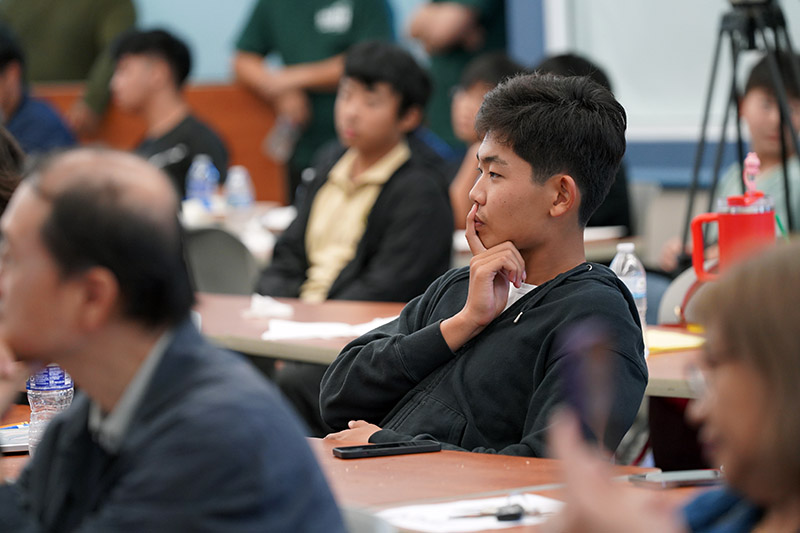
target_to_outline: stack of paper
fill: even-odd
[[[355,325],[336,322],[302,322],[278,319],[270,319],[269,329],[260,336],[264,340],[272,341],[298,339],[324,339],[348,337],[357,337],[395,319],[397,317],[389,317],[385,318],[377,318],[369,322]]]

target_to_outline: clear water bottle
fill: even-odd
[[[645,356],[649,355],[646,340],[646,314],[647,306],[646,273],[643,265],[634,252],[635,248],[634,243],[626,242],[617,245],[617,252],[611,263],[610,268],[623,282],[631,293],[635,302],[641,323],[645,346]]]
[[[217,188],[220,178],[219,173],[208,154],[197,154],[194,158],[187,174],[186,185],[186,198],[190,200],[198,200],[206,209],[210,210],[212,205],[212,197]]]
[[[71,403],[74,391],[72,378],[59,365],[51,364],[31,376],[27,382],[27,394],[31,410],[29,430],[29,452],[32,457],[43,435],[50,420],[59,413],[67,409]]]
[[[244,166],[237,165],[232,167],[228,171],[227,178],[224,186],[226,201],[229,206],[236,210],[246,210],[253,206],[254,197],[252,180],[248,171]]]

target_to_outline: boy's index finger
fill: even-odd
[[[477,210],[477,204],[474,203],[468,214],[466,223],[465,236],[473,256],[486,251],[487,249],[483,244],[476,232],[475,227],[475,218]]]

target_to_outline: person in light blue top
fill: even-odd
[[[750,134],[750,150],[756,153],[760,160],[760,172],[755,179],[756,187],[772,199],[776,215],[787,230],[789,220],[786,208],[786,190],[783,178],[782,152],[780,133],[780,114],[776,88],[770,70],[768,58],[764,56],[752,69],[748,77],[740,107],[740,114]],[[789,185],[789,201],[794,229],[800,229],[800,165],[788,128],[784,133],[787,152],[787,169]],[[800,90],[791,71],[790,56],[780,53],[777,57],[779,69],[788,98],[792,121],[796,131],[800,131]],[[742,176],[743,162],[735,162],[722,175],[715,191],[715,210],[719,201],[733,195],[741,195],[745,191]],[[663,247],[659,263],[664,272],[672,272],[676,269],[681,243],[678,238],[673,238]],[[716,242],[717,228],[712,223],[709,227],[707,242]],[[709,260],[717,256],[716,247],[708,247],[706,255]]]
[[[691,419],[701,425],[700,439],[712,464],[721,466],[727,486],[702,493],[681,510],[674,507],[664,493],[610,481],[609,468],[582,441],[573,415],[565,412],[557,416],[551,429],[550,445],[557,456],[564,460],[567,508],[555,519],[565,532],[665,532],[730,533],[755,531],[800,532],[800,417],[796,416],[800,399],[800,355],[796,336],[800,323],[800,307],[795,303],[800,290],[800,242],[778,245],[762,255],[730,269],[718,283],[708,284],[698,296],[697,311],[706,330],[707,341],[697,367],[691,371],[690,383],[697,398],[688,411]]]
[[[756,188],[772,198],[776,214],[786,228],[789,219],[786,208],[786,192],[784,183],[780,133],[780,112],[773,79],[770,70],[768,59],[765,55],[752,69],[745,87],[745,93],[740,106],[740,111],[750,133],[750,147],[758,156],[761,162],[761,171],[756,177]],[[794,229],[800,228],[800,165],[788,128],[784,138],[787,151],[787,163],[786,167],[789,183],[789,201]],[[792,123],[796,131],[800,130],[800,90],[791,72],[790,55],[778,54],[778,63],[788,97]],[[715,196],[718,200],[743,193],[742,164],[738,162],[729,167],[721,178]]]

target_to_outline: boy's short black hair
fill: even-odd
[[[753,89],[759,88],[767,91],[773,95],[777,95],[776,87],[772,75],[769,63],[769,57],[765,54],[755,65],[752,69],[748,77],[745,88],[745,94],[749,92]],[[784,87],[789,97],[796,98],[800,98],[800,89],[793,74],[792,66],[790,62],[793,60],[800,66],[800,56],[795,55],[793,59],[790,54],[783,52],[777,52],[776,57],[781,79]]]
[[[507,78],[526,71],[525,67],[514,61],[505,52],[487,52],[473,59],[467,64],[462,73],[459,84],[462,89],[468,89],[477,83],[482,83],[492,88],[496,86]]]
[[[164,60],[169,66],[177,87],[182,87],[191,70],[191,55],[187,46],[184,42],[165,30],[156,29],[147,31],[133,30],[124,34],[118,39],[113,48],[113,58],[116,63],[125,55],[151,55]]]
[[[499,142],[506,143],[520,157],[531,165],[535,182],[542,183],[558,173],[568,174],[575,179],[581,194],[578,222],[584,226],[608,193],[625,150],[626,112],[609,91],[587,77],[564,77],[548,74],[517,75],[502,83],[487,94],[476,118],[476,129],[482,137],[490,132]]]
[[[7,25],[0,23],[0,71],[4,71],[9,64],[15,62],[19,64],[24,71],[25,64],[25,56],[21,46],[18,41],[13,32]]]
[[[344,69],[344,76],[358,81],[370,87],[376,83],[383,82],[388,83],[400,96],[401,100],[399,110],[400,117],[413,107],[424,109],[431,94],[431,81],[426,71],[417,62],[410,53],[398,46],[384,41],[365,41],[351,46],[346,55]]]
[[[548,57],[538,64],[535,68],[536,72],[554,74],[562,76],[587,76],[597,83],[610,91],[613,91],[609,78],[606,74],[600,67],[584,57],[571,53],[567,53]]]

